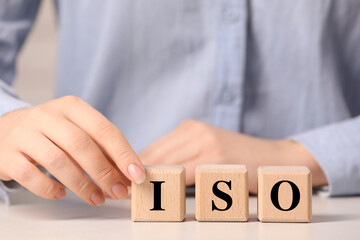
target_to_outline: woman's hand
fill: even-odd
[[[58,199],[67,195],[63,184],[90,205],[98,205],[104,203],[104,192],[116,200],[127,196],[127,185],[132,181],[139,183],[145,180],[145,171],[141,162],[119,129],[108,120],[104,116],[78,97],[66,96],[35,107],[20,109],[7,113],[0,117],[0,180],[15,180],[33,193],[48,199]],[[34,165],[41,165],[59,180],[62,184],[50,179]],[[85,171],[91,179],[84,173]]]
[[[251,193],[257,193],[257,168],[262,165],[299,165],[308,166],[313,174],[313,182],[315,186],[326,185],[326,179],[324,174],[310,153],[303,146],[296,142],[291,140],[269,140],[257,138],[229,131],[212,126],[205,123],[193,120],[187,120],[182,123],[172,132],[153,143],[149,147],[138,155],[144,164],[158,164],[181,165],[185,166],[186,170],[186,182],[188,186],[194,184],[195,178],[195,169],[197,165],[204,164],[245,164],[249,172],[249,188]]]

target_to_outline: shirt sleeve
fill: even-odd
[[[357,117],[347,120],[322,127],[290,137],[292,139],[304,145],[312,154],[322,168],[327,178],[329,185],[328,187],[323,189],[326,196],[339,196],[360,194],[360,116]]]
[[[5,182],[1,181],[0,182],[0,199],[7,205],[11,204],[10,203],[10,201],[9,194],[7,193],[16,192],[20,190],[24,190],[25,188],[21,186],[21,185],[14,181]]]
[[[2,81],[0,78],[0,116],[8,112],[21,108],[31,107],[32,105],[28,103],[21,101],[18,97],[16,93],[13,89],[13,88],[8,85]]]
[[[11,86],[15,76],[15,68],[16,58],[21,47],[25,39],[33,24],[40,2],[39,0],[2,0],[0,3],[0,117],[6,113],[20,108],[31,107],[30,104],[20,100],[14,90]],[[4,200],[7,204],[9,200],[7,193],[19,188],[11,186],[7,186],[4,182],[0,181],[0,200]]]

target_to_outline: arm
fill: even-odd
[[[14,77],[15,62],[17,54],[30,28],[35,17],[39,1],[23,0],[0,1],[0,128],[0,196],[6,200],[7,182],[14,180],[35,194],[48,199],[57,199],[62,198],[67,194],[64,185],[90,205],[100,205],[105,201],[104,193],[115,199],[127,197],[127,186],[132,181],[140,184],[145,178],[145,171],[136,154],[128,143],[120,130],[98,111],[78,97],[68,96],[53,100],[34,107],[19,100],[14,91],[10,86]],[[37,167],[41,166],[58,179],[61,183],[50,178]]]
[[[194,184],[194,171],[197,165],[202,164],[246,164],[249,171],[249,188],[251,193],[257,193],[257,168],[262,165],[300,165],[309,167],[313,175],[313,187],[319,187],[329,185],[330,195],[344,195],[360,193],[360,145],[360,117],[327,126],[285,139],[277,140],[270,140],[258,138],[217,128],[201,122],[190,120],[184,122],[172,132],[152,144],[139,155],[141,160],[146,164],[175,164],[184,165],[187,170],[187,185]]]
[[[19,0],[13,1],[9,0],[0,2],[0,116],[17,109],[31,107],[31,105],[20,100],[11,85],[14,79],[15,73],[15,64],[18,53],[25,39],[33,24],[40,2],[39,0]],[[2,199],[8,204],[8,197],[6,192],[12,191],[2,182],[0,182],[0,199]]]
[[[329,186],[327,194],[331,196],[342,195],[351,195],[360,193],[360,116],[351,119],[312,130],[298,135],[292,136],[291,138],[297,141],[307,148],[308,150],[321,167],[326,175],[329,183]]]

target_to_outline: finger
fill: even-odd
[[[105,152],[128,179],[139,184],[145,180],[145,170],[140,160],[125,138],[121,131],[104,116],[93,108],[88,104],[80,99],[75,97],[63,99],[69,103],[69,105],[63,105],[72,107],[65,107],[63,111],[68,119],[86,132],[100,147]]]
[[[207,163],[208,159],[202,158],[197,158],[178,164],[183,166],[185,166],[184,167],[186,171],[186,186],[194,185],[195,183],[195,170],[198,165],[205,164]]]
[[[131,182],[119,169],[115,163],[111,160],[109,159],[111,159],[106,153],[102,151],[102,152],[105,156],[105,157],[118,173],[119,175],[120,173],[121,181],[125,186],[131,186]]]
[[[79,165],[72,160],[70,156],[39,132],[35,132],[31,134],[27,134],[20,146],[21,151],[25,152],[33,159],[47,170],[74,193],[90,205],[101,205],[104,201],[101,189],[83,172]],[[40,150],[38,146],[42,146]]]
[[[182,158],[184,156],[178,156],[170,153],[177,153],[178,155],[180,149],[187,145],[191,139],[190,139],[189,135],[183,134],[175,129],[174,131],[156,141],[143,151],[139,154],[139,158],[147,165],[163,163],[169,161],[169,155],[173,156],[172,162],[176,162],[178,158]]]
[[[105,192],[104,193],[104,197],[107,198],[111,198],[111,196]]]
[[[147,164],[153,165],[160,164],[168,164],[173,165],[182,164],[182,163],[198,157],[200,154],[201,149],[199,143],[195,143],[191,141],[187,141],[189,142],[183,143],[175,147],[168,152],[159,155],[153,154],[146,155],[144,156],[140,154],[139,156],[142,161]]]
[[[177,131],[173,131],[168,134],[162,137],[154,142],[145,149],[139,154],[139,158],[141,156],[151,158],[156,158],[156,156],[161,156],[175,148],[182,142],[185,142],[180,140]],[[175,140],[173,139],[177,140],[179,141],[173,141]]]
[[[11,157],[12,159],[7,166],[9,171],[9,175],[16,181],[30,191],[35,194],[41,197],[48,199],[58,199],[62,198],[66,196],[66,191],[63,185],[48,177],[35,166],[31,163],[28,160],[21,152],[14,152]]]
[[[89,176],[103,189],[111,196],[115,199],[120,199],[127,196],[126,180],[124,178],[120,173],[108,160],[95,142],[80,128],[64,118],[52,117],[51,121],[42,122],[41,131],[45,136],[70,155]],[[58,148],[53,151],[59,152]],[[55,128],[54,129],[54,125],[59,127]]]
[[[169,164],[173,164],[175,165],[179,164],[183,164],[184,162],[191,161],[200,157],[202,153],[201,151],[202,151],[201,143],[192,142],[189,141],[188,143],[183,145],[171,152],[169,152],[165,159],[162,161],[166,161]]]

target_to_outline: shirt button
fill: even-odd
[[[233,10],[229,10],[225,13],[225,17],[228,22],[234,23],[239,21],[239,16],[238,12],[237,12]]]
[[[225,103],[231,103],[236,97],[234,93],[228,90],[226,91],[224,91],[222,95],[222,101]]]

